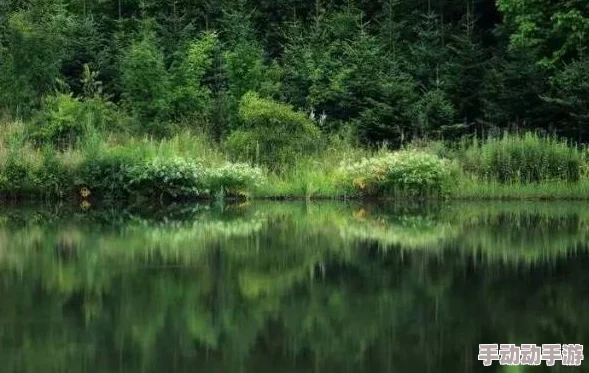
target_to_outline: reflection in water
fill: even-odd
[[[207,206],[178,207],[164,213],[105,211],[68,212],[61,209],[5,209],[0,212],[0,351],[3,372],[217,372],[451,372],[510,371],[496,366],[486,369],[476,359],[479,343],[583,343],[589,341],[585,313],[589,305],[587,237],[589,230],[589,211],[576,204],[460,204],[428,206],[377,206],[350,204],[263,203],[221,209]]]

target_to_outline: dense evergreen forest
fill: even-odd
[[[242,125],[236,111],[242,95],[252,90],[262,97],[284,102],[312,116],[323,132],[349,131],[367,145],[386,141],[393,145],[417,137],[453,139],[463,135],[506,129],[537,129],[583,141],[589,134],[584,125],[589,117],[589,63],[586,48],[589,38],[589,2],[582,0],[551,1],[545,0],[383,0],[313,1],[186,0],[3,0],[0,4],[0,106],[14,117],[27,118],[45,105],[56,105],[57,93],[65,93],[81,100],[99,98],[120,108],[143,130],[155,134],[168,132],[172,123],[208,128],[220,140]]]
[[[62,198],[73,194],[126,198],[142,194],[149,199],[249,195],[268,197],[327,197],[400,195],[486,197],[517,196],[589,198],[589,152],[582,144],[589,140],[589,62],[586,49],[589,33],[589,2],[582,0],[420,0],[403,2],[398,0],[299,1],[201,0],[2,0],[0,10],[0,197]],[[539,184],[544,188],[506,189],[505,184]]]

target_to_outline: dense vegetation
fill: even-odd
[[[4,197],[63,197],[83,188],[96,196],[162,198],[186,198],[253,193],[264,196],[433,195],[465,194],[496,197],[515,184],[528,186],[519,196],[552,196],[557,189],[562,197],[589,196],[584,153],[569,144],[589,141],[589,63],[585,49],[589,35],[589,5],[586,1],[532,2],[522,0],[354,1],[251,1],[247,0],[187,1],[121,0],[101,3],[82,0],[4,0],[0,5],[0,109],[3,138],[0,189]],[[425,151],[394,154],[386,152],[426,140],[436,142]],[[531,134],[502,138],[503,131]],[[447,181],[461,176],[461,188]]]

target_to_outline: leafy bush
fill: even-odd
[[[365,158],[358,162],[350,164],[342,164],[339,170],[342,176],[342,180],[348,185],[352,185],[359,194],[374,196],[379,195],[414,196],[445,195],[448,191],[448,184],[453,173],[453,168],[447,161],[427,153],[415,151],[402,151],[391,153],[386,153],[370,158]]]
[[[207,184],[212,191],[221,191],[229,195],[242,195],[258,187],[264,182],[265,178],[262,170],[257,167],[253,167],[248,164],[242,163],[227,163],[219,168],[211,168],[207,173]]]
[[[125,198],[129,195],[127,187],[131,181],[129,168],[141,161],[123,150],[114,151],[110,150],[96,155],[88,156],[81,166],[79,172],[76,182],[78,188],[86,187],[95,195],[102,197],[117,198]]]
[[[6,153],[1,166],[0,181],[0,189],[3,195],[14,198],[27,194],[35,190],[35,186],[34,177],[37,166],[28,154],[29,149],[25,149],[22,133],[13,133],[10,137],[6,138]]]
[[[60,160],[54,150],[47,147],[42,154],[35,154],[33,149],[26,149],[31,154],[27,155],[22,152],[18,152],[10,151],[5,161],[0,170],[0,194],[10,198],[61,198],[65,196],[67,191],[73,187],[73,171],[71,167]]]
[[[114,104],[97,97],[81,100],[69,94],[62,93],[46,97],[43,109],[39,111],[36,118],[33,122],[30,131],[32,139],[38,143],[46,143],[63,147],[70,145],[74,145],[84,138],[89,128],[94,128],[102,130],[112,127],[117,119],[117,113]]]
[[[128,189],[131,194],[138,196],[164,198],[192,198],[202,196],[209,193],[204,188],[205,169],[199,163],[188,161],[180,157],[176,157],[171,159],[156,159],[146,163],[133,166],[128,169],[130,181],[128,185]]]
[[[2,170],[1,187],[5,195],[15,197],[33,190],[32,174],[30,165],[14,157],[9,157],[6,162]]]
[[[226,141],[226,148],[236,159],[254,160],[275,167],[291,164],[296,158],[298,154],[313,152],[316,148],[320,133],[318,129],[304,113],[294,111],[290,105],[276,102],[272,100],[261,98],[255,93],[249,92],[243,96],[239,109],[239,116],[243,124],[243,129],[233,132]]]
[[[221,191],[234,195],[242,194],[259,185],[263,180],[263,172],[258,168],[243,164],[226,163],[220,167],[200,160],[204,153],[200,153],[179,139],[154,143],[149,141],[131,142],[124,146],[110,147],[104,146],[99,134],[93,137],[89,137],[86,143],[85,159],[79,171],[76,186],[80,189],[86,186],[95,196],[113,199],[184,199],[206,197],[213,191]],[[196,162],[193,157],[199,157]]]
[[[465,151],[463,159],[464,169],[485,179],[505,183],[519,182],[524,183],[536,183],[553,180],[565,180],[571,182],[575,182],[579,180],[581,172],[582,160],[581,152],[565,143],[552,138],[542,137],[535,134],[528,133],[524,135],[513,135],[505,134],[501,139],[491,138],[480,145],[476,143]]]
[[[67,164],[60,160],[55,150],[50,147],[45,147],[43,150],[43,158],[39,168],[34,171],[34,178],[37,188],[35,188],[46,196],[53,196],[59,198],[64,197],[67,191],[72,189],[74,185],[73,180],[74,170]]]

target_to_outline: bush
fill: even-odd
[[[26,194],[34,190],[32,166],[18,158],[10,156],[8,157],[2,171],[1,188],[6,196],[17,197]]]
[[[207,173],[207,184],[212,191],[220,191],[232,196],[243,195],[252,190],[261,186],[265,179],[263,172],[260,168],[251,166],[243,163],[227,163],[220,167],[210,169]]]
[[[13,198],[18,198],[35,191],[35,170],[38,169],[38,162],[29,155],[31,155],[30,148],[25,148],[25,144],[23,140],[22,133],[13,133],[10,137],[6,138],[6,153],[2,163],[2,167],[0,175],[0,189],[3,195]]]
[[[96,196],[116,199],[128,197],[128,185],[131,183],[130,168],[142,161],[123,149],[118,150],[104,150],[103,153],[90,155],[86,158],[80,169],[76,184],[78,188],[86,187]]]
[[[263,180],[263,172],[258,168],[243,164],[227,163],[220,167],[216,167],[197,161],[173,154],[174,151],[187,157],[198,156],[187,149],[181,149],[187,144],[179,143],[178,140],[160,142],[155,145],[149,142],[130,143],[125,146],[105,147],[100,144],[100,135],[87,142],[86,158],[80,169],[76,185],[79,189],[87,187],[95,196],[112,199],[187,199],[209,197],[211,190],[224,192],[233,195],[242,194],[259,185]]]
[[[94,128],[102,130],[113,127],[117,119],[117,111],[113,104],[98,97],[81,100],[69,94],[62,93],[46,97],[43,109],[38,112],[30,130],[30,134],[33,140],[38,144],[42,143],[55,145],[62,148],[75,145],[81,141],[85,136],[89,128]]]
[[[272,100],[260,98],[256,93],[250,92],[243,96],[239,109],[239,116],[243,124],[243,129],[233,132],[228,138],[225,145],[230,154],[238,159],[251,161],[252,160],[268,165],[276,169],[281,165],[292,164],[299,154],[315,152],[320,133],[318,129],[304,113],[297,112],[289,105],[276,102]]]
[[[60,159],[55,151],[51,147],[46,147],[42,153],[30,148],[21,149],[20,152],[10,148],[5,161],[0,170],[0,195],[15,199],[26,198],[61,198],[65,196],[67,192],[72,190],[73,184],[73,169],[70,164]]]
[[[454,170],[450,163],[434,155],[417,151],[401,151],[392,153],[386,153],[351,164],[343,164],[340,168],[340,173],[345,184],[349,186],[353,185],[354,189],[362,195],[376,196],[381,195],[408,196],[414,197],[418,196],[445,195],[449,189],[449,183]]]
[[[58,198],[64,197],[67,191],[73,189],[73,178],[74,170],[66,165],[58,156],[55,150],[50,147],[45,147],[43,150],[43,160],[38,169],[34,170],[35,172],[34,178],[37,186],[37,190],[41,192],[46,196],[54,196]]]
[[[205,171],[204,167],[195,162],[188,161],[180,157],[176,157],[171,159],[157,159],[146,163],[133,166],[128,169],[129,175],[128,191],[135,196],[178,199],[179,198],[194,198],[209,194],[204,185]]]
[[[575,182],[579,180],[581,172],[582,160],[581,152],[565,143],[552,138],[542,137],[535,134],[528,133],[524,135],[514,135],[506,134],[500,139],[490,138],[481,145],[476,143],[466,150],[462,160],[465,171],[476,174],[486,180],[497,181],[501,183],[536,183],[554,180],[565,180],[571,182]]]

